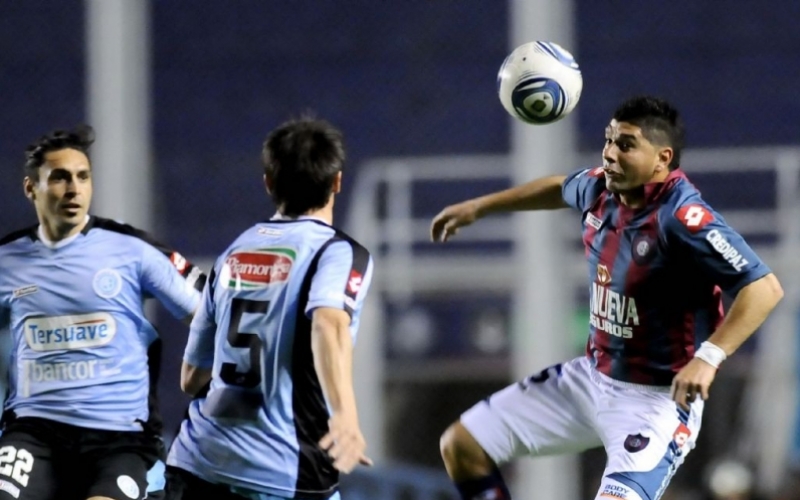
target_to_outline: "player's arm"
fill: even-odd
[[[344,472],[348,472],[359,463],[372,464],[363,452],[367,445],[360,431],[353,381],[352,367],[353,363],[353,345],[350,330],[350,316],[345,310],[324,307],[315,309],[312,316],[312,349],[316,373],[332,412],[329,434],[321,440],[320,445],[333,458],[335,467]]]
[[[431,227],[431,237],[433,242],[444,242],[451,236],[457,234],[459,228],[469,225],[488,214],[504,212],[560,209],[570,207],[586,211],[603,190],[605,185],[602,168],[585,168],[573,172],[568,176],[558,175],[540,178],[525,184],[462,202],[445,208],[433,220]]]
[[[721,349],[726,357],[734,353],[764,322],[783,297],[783,290],[777,278],[772,272],[744,286],[737,294],[723,322],[708,340],[709,343]]]
[[[141,283],[143,291],[159,300],[173,316],[187,324],[191,324],[191,320],[200,302],[201,294],[195,287],[193,283],[189,283],[180,273],[168,257],[154,247],[148,244],[143,244],[143,250],[141,268]]]
[[[678,373],[673,381],[673,398],[686,409],[686,401],[691,401],[698,395],[707,400],[709,388],[721,363],[738,349],[763,323],[782,298],[783,291],[777,278],[755,253],[740,235],[723,221],[720,216],[703,203],[688,203],[678,208],[665,224],[668,238],[686,249],[700,269],[714,280],[734,300],[720,327],[702,344],[695,354],[695,358]]]
[[[360,312],[370,284],[372,275],[372,261],[367,251],[355,242],[339,240],[326,248],[319,259],[319,265],[312,281],[306,312],[311,318],[311,338],[314,368],[331,411],[328,433],[319,441],[320,447],[328,452],[338,470],[348,473],[358,464],[371,465],[371,461],[365,454],[366,444],[359,425],[353,381],[353,347],[358,328]]]
[[[431,239],[435,242],[446,242],[449,237],[458,233],[459,228],[466,226],[487,215],[494,213],[518,211],[558,209],[568,207],[562,196],[562,185],[567,176],[550,176],[534,180],[525,184],[469,200],[446,207],[433,219],[431,227]]]
[[[196,396],[211,380],[214,357],[214,338],[217,328],[215,317],[215,306],[214,299],[215,279],[216,271],[212,270],[204,288],[200,305],[197,312],[192,321],[189,336],[182,361],[180,385],[182,391],[192,396]]]

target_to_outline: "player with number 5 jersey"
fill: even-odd
[[[264,144],[265,184],[279,210],[275,216],[246,230],[218,257],[204,291],[201,306],[193,322],[184,357],[182,384],[185,391],[196,396],[168,455],[167,499],[173,500],[258,498],[328,499],[338,497],[338,472],[348,472],[358,463],[369,464],[358,423],[352,383],[352,349],[358,328],[360,312],[372,277],[372,261],[367,249],[331,225],[334,195],[339,192],[344,151],[340,132],[324,121],[306,118],[286,123],[271,133]]]
[[[719,365],[756,331],[783,295],[778,280],[735,230],[703,200],[680,166],[684,129],[678,113],[668,102],[652,97],[635,97],[621,104],[607,127],[601,167],[580,169],[566,176],[556,175],[445,208],[432,222],[433,241],[443,241],[480,217],[490,212],[574,208],[581,213],[583,243],[588,264],[589,332],[585,356],[545,369],[499,392],[465,412],[442,436],[441,450],[445,465],[465,500],[488,498],[507,500],[511,497],[497,466],[517,456],[570,453],[604,445],[609,460],[596,499],[658,500],[697,439],[705,401]],[[735,298],[727,315],[723,317],[722,292]]]

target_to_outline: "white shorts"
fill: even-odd
[[[671,398],[668,388],[642,386],[616,381],[596,371],[587,358],[581,357],[546,369],[500,391],[472,407],[461,416],[461,422],[494,461],[501,464],[521,455],[541,456],[577,452],[603,445],[608,456],[604,477],[626,485],[644,498],[658,498],[685,457],[694,446],[700,429],[703,403],[699,398],[691,404],[689,413],[682,411]]]

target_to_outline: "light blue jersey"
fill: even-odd
[[[253,499],[265,494],[286,498],[327,498],[337,493],[338,475],[326,453],[316,444],[328,430],[329,411],[315,371],[311,346],[311,316],[314,308],[327,307],[345,310],[351,315],[351,334],[355,342],[361,308],[372,277],[372,260],[367,250],[345,234],[314,218],[275,220],[258,224],[246,231],[218,258],[205,288],[200,309],[193,322],[184,360],[195,367],[212,369],[213,376],[207,396],[194,400],[168,455],[168,464],[188,471],[209,482],[230,485],[234,491]]]
[[[126,225],[92,216],[83,232],[51,247],[38,237],[35,228],[10,235],[0,242],[0,331],[6,329],[11,332],[12,349],[9,372],[9,389],[5,409],[13,411],[17,417],[39,417],[92,429],[130,431],[141,430],[149,415],[148,400],[150,389],[148,366],[148,348],[156,337],[155,329],[144,316],[143,303],[146,296],[156,297],[176,318],[186,318],[197,308],[200,296],[192,283],[199,277],[181,275],[183,262],[174,262],[161,249],[141,237],[142,233]]]

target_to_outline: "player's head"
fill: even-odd
[[[92,177],[88,151],[94,140],[94,132],[91,127],[83,125],[71,130],[58,130],[43,136],[28,146],[25,152],[25,174],[23,186],[26,197],[33,202],[40,222],[51,228],[66,231],[84,222],[90,206],[92,195]]]
[[[616,110],[610,123],[606,129],[606,139],[603,154],[607,188],[614,192],[622,192],[636,189],[647,183],[663,180],[671,171],[679,167],[684,138],[684,129],[682,121],[677,110],[665,100],[649,96],[640,96],[626,100]]]
[[[296,217],[327,206],[332,200],[332,196],[341,190],[341,173],[345,157],[342,132],[326,121],[307,116],[286,122],[268,134],[263,146],[262,158],[267,189],[281,214],[291,217]]]

